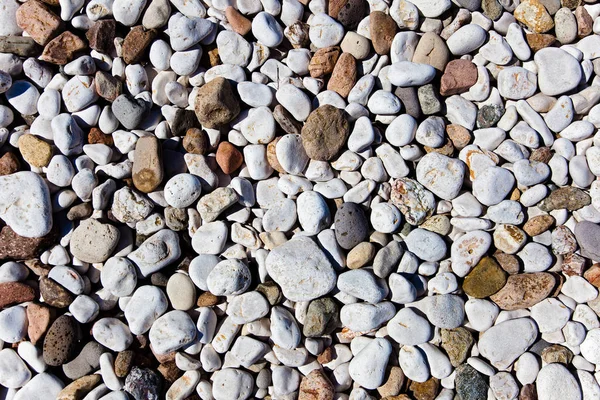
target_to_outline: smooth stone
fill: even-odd
[[[314,299],[329,293],[335,285],[336,274],[324,252],[310,239],[306,237],[298,237],[272,250],[266,258],[266,269],[273,280],[280,285],[285,296],[292,301],[306,301]]]
[[[166,354],[176,350],[192,342],[196,337],[196,326],[188,314],[182,311],[175,310],[167,313],[157,319],[152,325],[149,335],[150,342],[152,346],[153,351],[159,354]]]
[[[485,331],[480,338],[478,345],[481,354],[489,360],[496,368],[501,369],[507,368],[536,341],[538,333],[538,328],[534,321],[528,318],[519,318],[502,322]]]

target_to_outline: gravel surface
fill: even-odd
[[[29,0],[0,0],[0,398],[19,400],[214,400],[270,399],[275,400],[600,400],[600,262],[600,52],[600,3],[577,0]]]

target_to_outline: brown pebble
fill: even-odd
[[[372,44],[376,53],[380,55],[385,55],[389,53],[393,39],[396,33],[397,26],[396,22],[392,18],[392,17],[380,11],[373,11],[370,15],[370,29]]]
[[[462,287],[464,292],[471,297],[478,298],[485,298],[494,294],[500,290],[506,284],[506,275],[504,271],[492,257],[483,257],[465,278]]]
[[[388,397],[395,396],[399,395],[405,380],[405,376],[402,370],[399,366],[393,366],[389,368],[386,380],[384,384],[377,388],[379,395],[383,397]]]
[[[409,387],[413,393],[413,397],[417,400],[434,400],[438,394],[440,383],[438,379],[433,377],[424,382],[420,382],[412,381]]]
[[[526,384],[521,388],[519,396],[519,400],[538,400],[537,392],[535,384]]]
[[[18,139],[19,150],[24,160],[31,165],[40,168],[47,166],[52,158],[52,147],[35,135],[29,134],[24,134]]]
[[[450,139],[446,139],[446,141],[442,147],[434,148],[428,146],[424,146],[424,150],[428,153],[434,152],[450,157],[452,157],[454,153],[454,147],[453,143]]]
[[[88,143],[91,144],[104,144],[109,146],[113,146],[114,142],[112,136],[113,135],[108,135],[104,134],[101,130],[93,126],[88,134]]]
[[[267,145],[267,160],[270,166],[275,170],[280,173],[285,173],[284,169],[279,162],[277,157],[276,150],[277,143],[281,140],[281,137],[277,137]]]
[[[583,276],[587,280],[593,285],[596,287],[600,288],[600,263],[595,263],[587,270],[585,272]]]
[[[538,303],[549,296],[552,292],[556,284],[556,279],[553,274],[543,272],[537,273],[529,273],[510,275],[507,280],[506,285],[499,291],[495,294],[491,296],[491,300],[495,302],[502,310],[516,310],[530,307]]]
[[[157,33],[155,29],[146,30],[143,26],[139,25],[132,28],[125,38],[122,45],[122,59],[128,64],[134,64],[139,62],[145,54],[146,50],[153,40]]]
[[[72,294],[59,284],[48,278],[44,277],[40,279],[39,287],[40,293],[45,303],[53,307],[60,308],[66,308],[72,303],[74,299]]]
[[[578,254],[574,253],[571,253],[564,256],[562,261],[561,268],[564,274],[568,276],[582,276],[586,265],[586,259]]]
[[[523,229],[527,234],[533,237],[539,235],[547,230],[555,223],[555,219],[550,215],[539,215],[534,217],[530,219],[524,224]]]
[[[548,364],[553,363],[561,363],[566,366],[572,362],[574,355],[570,349],[560,345],[556,344],[547,347],[542,350],[541,356],[543,361]]]
[[[163,172],[161,152],[161,146],[156,136],[145,136],[138,139],[134,154],[134,160],[132,172],[133,182],[137,189],[145,193],[149,193],[153,191],[159,186],[163,179]]]
[[[24,263],[36,276],[41,277],[46,277],[49,273],[50,269],[51,271],[52,266],[44,264],[38,259],[28,259],[30,260],[25,260]]]
[[[528,33],[526,35],[526,40],[529,46],[534,53],[541,49],[552,46],[556,42],[556,38],[552,35],[548,34]]]
[[[114,101],[116,98],[122,94],[122,83],[118,78],[114,77],[109,73],[104,71],[97,71],[95,75],[94,83],[95,89],[99,96],[110,102]]]
[[[84,398],[102,379],[101,375],[97,374],[92,374],[80,378],[74,381],[63,389],[57,396],[56,400],[80,400]]]
[[[349,53],[342,53],[334,67],[331,77],[328,83],[327,89],[337,92],[341,96],[345,98],[347,97],[356,82],[357,76],[356,59]]]
[[[250,32],[252,25],[251,21],[243,15],[232,6],[228,6],[225,10],[225,15],[232,29],[237,33],[243,36]]]
[[[536,161],[541,162],[547,164],[553,156],[552,152],[549,147],[540,147],[536,149],[533,149],[529,158],[530,161]]]
[[[348,2],[348,0],[329,0],[328,5],[328,15],[335,19],[337,19],[340,11]]]
[[[334,69],[341,52],[340,48],[336,46],[332,46],[319,49],[315,52],[309,63],[308,69],[311,77],[316,78],[321,78],[327,75],[332,73]]]
[[[50,325],[52,314],[50,308],[34,303],[29,303],[26,310],[28,322],[28,336],[30,341],[35,344],[44,336]]]
[[[453,143],[454,147],[460,150],[467,146],[470,142],[472,138],[471,133],[467,129],[460,125],[456,124],[450,124],[446,126],[446,132]]]
[[[218,304],[218,297],[213,294],[209,292],[204,292],[198,297],[197,302],[197,306],[200,307],[210,307],[215,305]]]
[[[322,370],[317,369],[312,371],[307,375],[303,377],[299,387],[298,400],[332,400],[335,392],[332,384]]]
[[[35,299],[35,292],[33,288],[23,283],[19,282],[4,282],[0,284],[0,309],[25,302],[32,301]]]
[[[206,133],[202,130],[197,128],[191,128],[187,130],[182,142],[184,149],[189,153],[202,155],[206,154],[210,146],[208,137]]]
[[[183,371],[179,370],[174,361],[162,363],[157,368],[158,371],[164,378],[168,383],[172,383],[176,380],[183,375]]]
[[[221,142],[217,148],[216,157],[216,161],[222,171],[226,174],[230,174],[238,169],[242,164],[244,159],[242,154],[235,146],[228,142]]]
[[[76,221],[86,219],[90,217],[93,213],[93,209],[92,205],[88,202],[82,203],[71,207],[67,213],[67,219],[71,221]]]
[[[40,45],[45,45],[54,37],[58,34],[62,24],[61,19],[44,4],[36,0],[29,0],[22,4],[18,9],[16,13],[16,21],[19,27],[22,29]]]
[[[577,34],[579,38],[582,38],[589,35],[593,32],[593,27],[594,21],[586,9],[582,6],[578,6],[575,11],[575,15],[577,23]]]
[[[453,60],[448,63],[441,78],[440,93],[443,96],[449,96],[466,92],[472,86],[476,83],[478,76],[477,66],[469,60],[461,59],[457,60]]]
[[[89,47],[101,53],[109,53],[114,47],[114,42],[116,25],[116,21],[111,19],[97,20],[86,33],[86,37],[89,43]]]
[[[14,259],[19,260],[24,260],[33,258],[38,256],[51,245],[56,244],[57,238],[57,230],[55,229],[45,236],[40,238],[29,238],[20,236],[13,231],[9,226],[4,226],[0,232],[0,260]]]
[[[48,43],[44,49],[40,59],[47,62],[59,65],[65,65],[73,59],[75,53],[86,48],[87,47],[85,43],[82,39],[70,32],[66,31]]]
[[[519,262],[517,257],[513,255],[505,253],[497,249],[493,256],[496,260],[502,269],[509,274],[515,274],[519,272]]]
[[[302,129],[302,143],[309,158],[320,161],[328,161],[334,158],[341,150],[346,143],[349,133],[349,127],[348,116],[346,112],[328,104],[316,108],[310,113]]]
[[[239,114],[240,110],[240,102],[235,94],[229,81],[222,77],[217,77],[198,89],[195,104],[195,112],[198,119],[203,127],[217,129],[227,124]]]
[[[11,152],[6,152],[0,159],[0,176],[9,175],[16,172],[20,169],[20,163],[17,157]]]
[[[332,347],[328,347],[323,350],[323,351],[317,358],[317,362],[321,364],[321,365],[326,364],[333,360],[333,351]]]
[[[60,366],[69,361],[74,357],[77,343],[79,339],[79,326],[77,322],[73,317],[66,315],[62,315],[53,322],[46,334],[43,345],[43,358],[46,364],[53,366]]]

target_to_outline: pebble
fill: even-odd
[[[436,195],[445,200],[451,200],[457,196],[462,186],[462,182],[465,171],[464,164],[459,160],[455,159],[436,153],[429,153],[424,156],[419,163],[416,170],[417,176],[417,180]]]
[[[166,354],[176,350],[188,344],[194,340],[196,336],[196,327],[189,315],[182,311],[175,310],[167,313],[156,320],[152,325],[149,335],[150,342],[154,351],[158,354]]]
[[[392,346],[385,338],[376,338],[367,345],[353,358],[348,367],[348,371],[353,380],[366,389],[375,389],[382,385],[384,381],[387,363],[392,351]]]
[[[74,256],[83,261],[93,263],[97,263],[106,261],[114,251],[118,243],[120,237],[120,233],[118,229],[112,225],[108,224],[103,224],[96,220],[90,218],[83,221],[80,224],[73,232],[70,244],[70,250]]]
[[[534,273],[510,275],[505,286],[491,298],[500,308],[508,310],[515,310],[530,307],[538,303],[547,297],[553,289],[556,282],[554,277],[548,273],[542,272]],[[525,292],[529,293],[525,298],[524,295]]]
[[[553,363],[545,366],[541,369],[536,380],[536,387],[539,397],[551,399],[568,398],[578,399],[582,398],[581,389],[575,378],[564,366],[557,363]]]
[[[266,262],[267,273],[280,285],[285,296],[294,301],[306,301],[314,299],[329,293],[335,285],[336,280],[334,271],[329,261],[323,252],[311,239],[302,237],[287,242],[271,251],[267,257]],[[310,258],[306,259],[306,254],[313,254]]]
[[[432,333],[431,326],[427,320],[418,314],[411,308],[403,308],[388,322],[387,326],[388,334],[397,342],[403,345],[413,346],[425,343],[431,339]]]
[[[337,211],[335,215],[334,222],[336,227],[335,232],[336,236],[336,240],[341,247],[345,249],[351,249],[364,240],[367,235],[367,219],[359,205],[352,203],[344,203]]]

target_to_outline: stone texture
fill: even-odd
[[[50,145],[35,135],[25,134],[20,137],[18,142],[19,144],[19,150],[25,161],[31,165],[40,168],[47,166],[51,160],[53,152]]]
[[[242,165],[244,160],[243,155],[235,146],[228,142],[221,142],[217,148],[216,157],[216,161],[222,171],[226,174],[230,174],[236,170]]]
[[[203,86],[198,90],[195,105],[196,116],[202,125],[207,128],[218,128],[228,123],[239,114],[240,110],[239,101],[235,95],[228,80],[222,77],[218,77]]]
[[[444,96],[449,96],[466,92],[472,86],[476,83],[478,76],[477,66],[469,60],[461,59],[457,60],[453,60],[448,63],[441,78],[440,94]]]
[[[32,287],[20,282],[4,282],[0,284],[0,309],[25,302],[32,301],[35,299],[35,291]]]
[[[136,188],[144,193],[148,193],[154,191],[159,186],[163,179],[162,155],[160,143],[155,136],[145,136],[137,140],[134,156],[134,160],[132,172],[133,183]]]
[[[97,20],[85,34],[91,48],[101,53],[109,53],[114,47],[114,41],[116,25],[116,21],[111,19]]]
[[[300,385],[298,396],[298,400],[332,400],[334,397],[334,387],[322,370],[312,370],[309,374],[302,378]]]
[[[356,60],[350,53],[343,53],[339,58],[334,68],[330,79],[327,86],[327,90],[332,90],[338,93],[342,97],[346,98],[356,82],[357,75]]]
[[[155,29],[146,30],[143,26],[139,25],[132,28],[128,34],[126,35],[122,44],[122,56],[124,61],[128,64],[134,64],[139,62],[145,54],[146,50],[157,34]]]
[[[20,163],[17,157],[11,152],[6,152],[0,159],[0,176],[9,175],[16,172],[20,169]]]
[[[62,315],[52,323],[45,337],[43,347],[43,358],[45,363],[51,366],[60,366],[71,359],[74,354],[75,349],[80,336],[78,324],[74,318],[66,315]]]
[[[493,258],[489,257],[484,257],[479,262],[465,278],[462,288],[467,295],[477,298],[484,298],[492,295],[498,292],[506,284],[506,274]]]
[[[47,62],[59,65],[65,65],[73,59],[76,52],[86,49],[86,44],[82,39],[70,32],[66,31],[48,43],[44,49],[40,59]]]
[[[336,46],[326,47],[317,50],[314,54],[309,63],[308,69],[311,77],[316,78],[321,78],[327,75],[332,73],[338,60],[340,56],[341,52],[340,48]]]
[[[21,260],[33,258],[38,256],[45,250],[52,245],[55,244],[58,238],[56,230],[51,231],[48,235],[38,238],[29,238],[17,235],[9,226],[4,226],[0,232],[0,260],[12,259],[17,260]]]
[[[575,211],[590,204],[591,200],[590,196],[582,190],[571,186],[565,186],[557,189],[551,192],[549,196],[541,202],[538,206],[542,211],[548,212],[559,209],[566,209],[570,211]]]
[[[397,29],[397,24],[390,16],[381,11],[373,11],[370,15],[370,31],[373,48],[378,54],[383,55],[388,54]]]
[[[46,45],[51,39],[57,35],[61,25],[61,19],[45,5],[37,0],[31,0],[22,4],[17,11],[16,15],[17,25],[22,29],[40,45]]]
[[[531,273],[511,275],[508,277],[506,285],[499,291],[495,294],[491,296],[491,300],[495,302],[499,307],[505,310],[516,310],[530,307],[550,296],[556,284],[556,280],[552,274],[543,272]]]
[[[324,105],[311,112],[302,130],[302,143],[309,158],[320,161],[328,161],[334,158],[340,151],[345,144],[349,134],[349,125],[346,112],[331,105]]]

